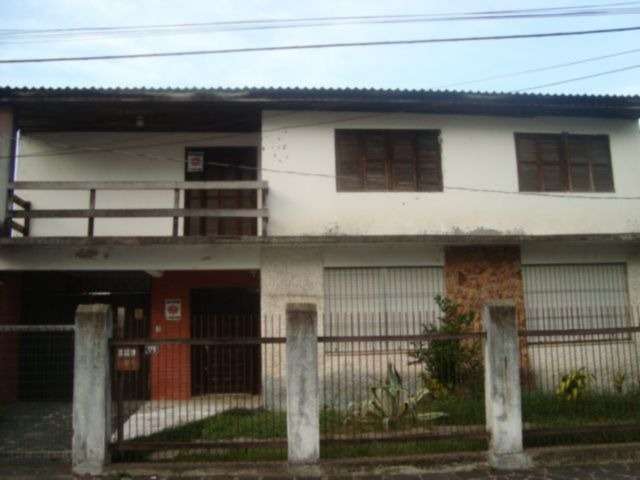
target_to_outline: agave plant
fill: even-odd
[[[424,387],[420,388],[414,396],[404,387],[401,375],[392,363],[388,363],[386,379],[382,384],[370,388],[370,398],[358,404],[350,404],[347,422],[354,421],[369,421],[381,425],[384,430],[389,430],[407,416],[415,420],[431,420],[445,416],[440,412],[433,412],[419,413],[418,408],[430,395],[430,391]]]

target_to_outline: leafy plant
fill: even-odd
[[[614,374],[613,379],[613,384],[615,392],[619,394],[622,394],[624,389],[624,385],[626,381],[627,376],[625,372],[621,370],[619,370]]]
[[[445,416],[440,412],[433,412],[419,413],[418,408],[430,395],[429,390],[424,387],[420,389],[413,395],[404,387],[401,375],[392,363],[388,363],[386,379],[382,384],[370,388],[370,398],[358,404],[350,404],[345,422],[371,422],[382,425],[384,430],[388,430],[397,425],[405,418],[409,418],[413,420],[431,420]]]
[[[480,342],[473,339],[449,338],[445,337],[415,344],[414,349],[409,355],[414,359],[412,363],[421,363],[424,368],[426,375],[440,386],[450,391],[457,387],[476,388],[482,385],[482,370],[483,366],[481,354]],[[438,326],[430,324],[422,324],[423,335],[431,335],[435,333],[447,335],[460,335],[471,331],[476,314],[472,311],[464,312],[459,304],[448,298],[438,295],[435,300],[441,312]]]
[[[588,389],[590,380],[594,378],[590,373],[588,373],[585,367],[581,367],[566,374],[562,377],[560,383],[556,389],[556,395],[564,400],[573,401],[583,398]]]

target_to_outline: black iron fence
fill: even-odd
[[[527,309],[527,323],[534,319],[535,329],[521,329],[521,358],[523,419],[526,445],[539,445],[635,441],[640,440],[640,318],[638,308],[615,306],[602,307],[579,307]]]
[[[149,330],[117,337],[111,343],[112,397],[112,425],[111,444],[114,460],[251,460],[286,459],[287,444],[286,346],[285,317],[209,316],[194,322],[192,331],[164,332],[165,337],[151,338]],[[484,336],[479,319],[442,320],[440,313],[347,314],[319,320],[318,352],[321,452],[326,458],[486,449],[483,352]],[[640,440],[640,316],[638,310],[624,307],[529,309],[520,312],[520,365],[525,446]],[[73,326],[19,326],[1,325],[0,330],[0,454],[3,459],[69,459],[71,445],[71,404],[73,369]],[[321,327],[331,322],[350,325],[333,336]],[[370,330],[380,325],[393,326],[392,330]]]
[[[67,462],[71,459],[73,368],[73,325],[0,325],[0,463],[49,462]]]
[[[193,320],[189,338],[161,338],[116,340],[112,341],[113,421],[112,449],[116,460],[214,460],[267,458],[286,458],[285,336],[283,319],[253,317],[246,315],[197,315]],[[128,387],[141,384],[140,376],[145,376],[149,393],[147,398],[140,398]],[[140,369],[143,364],[147,365],[147,371]]]
[[[318,368],[322,457],[425,453],[486,449],[483,348],[485,336],[479,318],[442,318],[441,313],[392,313],[327,315],[318,325],[342,323],[345,335],[335,336],[319,331]],[[207,318],[218,325],[220,330],[193,335],[200,338],[121,340],[112,342],[115,394],[113,448],[117,458],[145,460],[253,460],[286,458],[286,359],[285,318],[277,317],[259,319],[259,330],[245,326],[257,320],[236,316]],[[612,307],[608,309],[527,309],[520,320],[522,401],[526,445],[567,444],[588,441],[628,441],[640,435],[640,333],[637,310]],[[141,362],[134,350],[148,357],[150,398],[137,399],[123,391],[123,379]],[[525,318],[535,318],[535,329],[527,329]]]

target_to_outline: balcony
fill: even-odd
[[[186,243],[218,238],[264,237],[269,216],[265,206],[268,187],[266,181],[20,181],[10,183],[10,207],[7,215],[10,234],[9,243],[35,243],[48,239],[77,238],[93,239],[154,238],[172,239]]]

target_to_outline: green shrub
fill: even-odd
[[[414,359],[411,363],[421,363],[424,368],[426,376],[440,388],[445,388],[451,391],[458,389],[471,390],[481,390],[483,383],[483,362],[480,342],[476,339],[444,338],[414,344],[414,350],[409,355]],[[471,332],[476,315],[474,311],[463,312],[460,305],[452,300],[438,295],[435,300],[441,312],[439,319],[439,325],[423,324],[422,331],[425,336],[435,333],[453,335],[458,335]]]
[[[569,401],[575,401],[583,398],[588,389],[590,380],[593,379],[593,375],[588,373],[585,367],[581,367],[566,374],[562,377],[560,383],[556,389],[556,395],[562,399]]]

